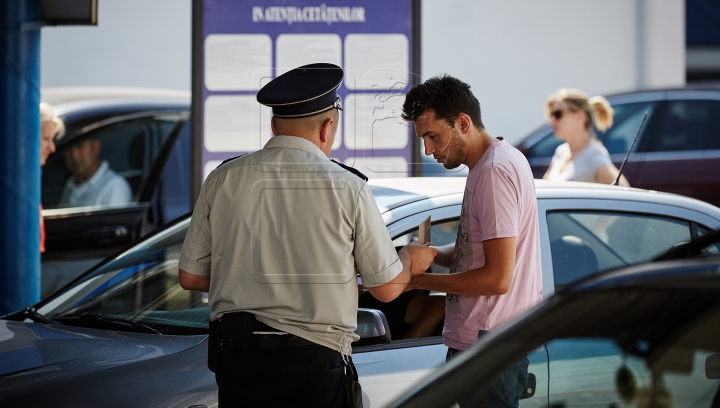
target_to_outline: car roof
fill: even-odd
[[[535,179],[537,199],[579,199],[624,200],[666,204],[701,212],[720,220],[720,209],[710,204],[694,199],[674,194],[634,188],[582,182],[552,181]],[[368,183],[382,213],[386,212],[410,203],[433,199],[441,196],[458,195],[460,199],[465,189],[466,177],[411,177],[409,178],[393,178],[370,180]]]
[[[65,103],[54,106],[55,113],[66,121],[71,121],[93,115],[99,115],[106,112],[114,112],[121,113],[145,110],[153,110],[176,109],[185,110],[189,109],[190,103],[190,99],[174,98],[154,98],[150,99],[136,98],[115,98],[113,99],[90,99]]]
[[[154,88],[130,87],[108,87],[88,86],[84,87],[74,86],[69,87],[45,87],[41,89],[41,100],[52,105],[56,105],[83,100],[114,99],[181,99],[190,100],[191,96],[191,92],[181,90]]]
[[[190,106],[190,99],[180,98],[124,98],[116,99],[109,98],[105,99],[85,99],[64,103],[54,106],[55,114],[65,122],[66,134],[55,142],[59,147],[70,142],[88,130],[88,126],[95,127],[101,124],[107,124],[114,121],[129,119],[135,115],[143,116],[153,114],[167,112],[189,112]]]

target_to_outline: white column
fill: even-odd
[[[668,87],[677,87],[685,85],[686,69],[685,18],[685,0],[637,0],[637,6],[638,20],[637,24],[638,46],[638,88],[645,89]]]

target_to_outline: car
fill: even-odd
[[[71,101],[54,105],[55,113],[65,122],[66,135],[57,141],[57,151],[49,157],[42,170],[41,195],[46,236],[45,251],[42,255],[42,297],[49,295],[92,266],[148,233],[191,210],[190,151],[189,97],[178,96],[177,92],[144,94],[138,90],[122,92],[80,92],[72,88],[64,92],[44,92],[43,96],[59,101],[82,97],[92,98]],[[91,136],[100,140],[100,159],[108,162],[109,167],[125,179],[131,190],[132,200],[124,204],[87,207],[66,207],[59,201],[65,184],[72,175],[64,157],[74,146]]]
[[[687,249],[673,250],[673,256],[662,256],[664,260],[618,269],[589,277],[562,290],[522,316],[487,336],[388,406],[395,408],[450,407],[459,402],[466,402],[461,406],[476,406],[469,402],[505,367],[528,353],[531,361],[529,371],[535,374],[525,390],[526,395],[542,392],[536,406],[559,407],[587,406],[606,407],[634,406],[641,407],[717,407],[720,403],[720,274],[720,233],[716,232],[699,248],[690,249],[701,257],[677,257]]]
[[[208,310],[206,294],[182,290],[177,281],[177,261],[189,222],[187,216],[148,236],[135,245],[101,263],[38,304],[0,319],[0,405],[42,405],[51,394],[56,405],[118,405],[161,406],[203,404],[211,407],[218,399],[213,375],[206,367]],[[544,296],[549,296],[574,281],[606,269],[645,262],[682,243],[720,228],[720,208],[687,197],[628,188],[581,183],[536,181],[539,215]],[[352,355],[359,373],[366,406],[385,406],[445,362],[446,349],[439,335],[403,339],[404,326],[391,318],[392,310],[408,296],[444,296],[440,293],[409,292],[400,299],[376,307],[382,314],[359,318],[363,339],[385,339],[378,344],[355,344]],[[432,216],[431,234],[433,246],[455,242],[465,182],[463,178],[404,178],[369,181],[370,187],[396,248],[407,244],[425,218]],[[547,396],[547,388],[539,387],[523,406],[543,405]],[[448,272],[433,264],[432,273]],[[538,384],[543,384],[543,377],[537,372]]]
[[[720,88],[705,87],[645,91],[620,94],[607,97],[615,112],[613,126],[605,132],[596,131],[597,137],[607,149],[615,165],[619,167],[632,145],[645,113],[649,113],[623,171],[631,186],[652,190],[675,193],[695,198],[720,206],[720,148]],[[517,144],[517,148],[526,155],[536,178],[542,178],[549,165],[555,148],[563,142],[555,137],[550,126],[546,124]]]

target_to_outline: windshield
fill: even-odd
[[[163,334],[197,334],[206,333],[210,316],[210,311],[207,301],[207,294],[182,289],[178,282],[178,262],[182,246],[190,220],[186,220],[145,241],[131,250],[87,275],[73,287],[59,294],[37,311],[52,319],[60,317],[99,314],[112,318],[131,320],[149,326]]]

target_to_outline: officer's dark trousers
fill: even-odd
[[[340,353],[324,346],[310,345],[300,347],[278,348],[249,348],[221,346],[219,369],[215,376],[219,389],[219,400],[220,408],[239,407],[342,407],[341,392],[345,376],[343,363]]]

